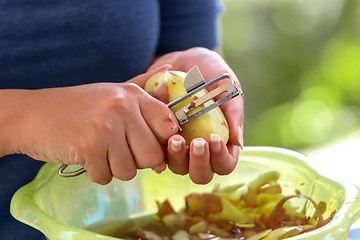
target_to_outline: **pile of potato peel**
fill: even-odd
[[[278,181],[280,174],[276,171],[270,171],[262,174],[248,183],[223,188],[217,187],[210,193],[194,193],[185,197],[185,208],[176,212],[168,200],[157,202],[158,210],[155,217],[141,221],[129,221],[119,227],[114,236],[126,239],[164,239],[217,240],[223,239],[254,240],[270,240],[285,239],[314,230],[330,222],[334,215],[335,211],[326,218],[323,217],[327,207],[325,202],[317,203],[307,195],[296,193],[289,195],[284,195]],[[299,204],[295,205],[291,200],[296,198],[304,199],[307,203],[303,209],[299,209]],[[307,216],[306,212],[309,207],[313,208],[313,216]]]

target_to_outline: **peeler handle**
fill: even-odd
[[[65,173],[65,169],[70,165],[64,164],[63,164],[59,167],[58,172],[58,174],[63,177],[74,177],[80,175],[86,171],[84,167],[82,167],[74,171],[66,172]]]

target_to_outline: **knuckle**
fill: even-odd
[[[95,114],[90,116],[88,122],[92,129],[103,132],[110,132],[114,130],[115,126],[114,122],[116,122],[114,118],[116,118],[120,115],[127,115],[131,112],[131,108],[128,101],[125,96],[113,96],[107,98],[103,100],[101,105]]]
[[[99,114],[93,116],[89,119],[89,123],[91,126],[91,128],[101,132],[110,132],[112,131],[114,126],[113,125],[111,119],[106,117],[106,115]],[[90,143],[86,144],[84,145],[86,146],[90,145],[88,144]]]
[[[117,85],[113,87],[113,88],[106,92],[106,95],[102,95],[102,97],[99,101],[100,109],[102,108],[106,110],[120,110],[125,109],[123,110],[131,109],[131,107],[129,107],[129,103],[131,103],[129,96],[130,95],[138,94],[141,90],[141,88],[135,84],[131,83],[127,83],[125,84]]]
[[[128,99],[126,95],[121,93],[116,93],[107,98],[104,103],[105,107],[104,107],[106,111],[125,111],[125,112],[129,110],[130,108]]]
[[[59,161],[63,163],[78,165],[83,166],[86,164],[86,158],[85,160],[86,155],[85,155],[89,147],[85,148],[83,146],[85,142],[85,138],[82,136],[76,136],[78,137],[73,137],[67,144],[67,150],[64,154]]]
[[[137,84],[133,83],[127,83],[123,86],[129,91],[134,92],[142,92],[142,90]]]
[[[80,152],[81,151],[74,151],[72,155],[73,156],[69,158],[73,160],[74,161],[70,163],[74,164],[77,164],[81,166],[84,166],[85,162],[85,160]]]
[[[94,138],[85,136],[80,140],[79,141],[79,147],[78,145],[77,150],[74,150],[78,153],[76,155],[79,155],[80,158],[80,154],[79,153],[81,152],[83,153],[85,157],[90,157],[91,153],[93,153],[94,149],[96,149],[96,143],[94,142]]]
[[[134,95],[138,100],[142,95],[142,89],[137,85],[132,83],[128,83],[115,88],[110,91],[106,97],[102,98],[99,104],[98,109],[92,118],[93,124],[101,129],[105,129],[109,130],[113,127],[112,122],[113,124],[112,118],[115,116],[122,116],[126,115],[131,117],[136,109],[137,100],[134,101]]]
[[[145,91],[139,86],[133,83],[126,83],[124,86],[124,88],[126,95],[122,95],[126,98],[127,95],[137,96],[135,97],[140,98],[144,96],[145,96]]]

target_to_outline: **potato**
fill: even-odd
[[[216,108],[182,126],[182,130],[179,134],[183,136],[188,144],[195,138],[203,138],[209,141],[211,133],[217,133],[227,143],[229,136],[229,126],[223,113],[219,107]],[[145,84],[145,91],[156,97],[163,102],[168,103],[187,93],[183,84],[184,80],[187,73],[179,71],[162,71],[152,76]],[[196,95],[192,96],[176,105],[171,108],[173,112],[175,112],[186,105],[190,103],[197,98],[204,95],[207,91],[204,89],[197,93]],[[204,108],[204,106],[199,106],[199,107],[190,112],[191,115],[199,111]],[[215,102],[211,100],[205,104],[205,107],[211,104]]]

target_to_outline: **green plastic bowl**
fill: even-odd
[[[109,184],[104,186],[90,182],[85,174],[74,178],[63,178],[57,175],[59,164],[45,164],[33,181],[19,189],[13,197],[11,204],[11,213],[18,220],[39,230],[50,240],[60,240],[118,239],[86,230],[91,226],[102,225],[125,219],[152,213],[156,210],[156,200],[168,199],[179,208],[183,206],[184,197],[191,192],[208,191],[212,190],[214,186],[219,183],[223,186],[247,182],[262,173],[271,170],[276,170],[281,173],[280,182],[284,187],[285,192],[293,193],[295,189],[310,196],[317,202],[326,201],[328,205],[327,215],[334,210],[338,211],[332,221],[323,227],[316,230],[290,239],[305,239],[309,240],[330,239],[338,240],[346,239],[351,226],[360,216],[360,193],[358,188],[351,184],[322,175],[311,166],[309,158],[297,152],[285,149],[268,147],[247,147],[241,153],[238,166],[234,172],[227,176],[215,176],[212,182],[206,185],[197,185],[192,183],[187,176],[179,176],[167,171],[159,175],[149,170],[141,170],[133,180],[126,182],[114,180]]]

